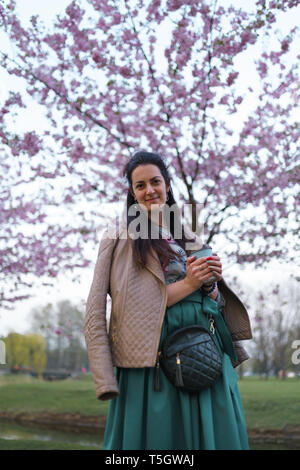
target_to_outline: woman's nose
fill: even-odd
[[[146,193],[148,194],[149,193],[150,194],[154,192],[154,190],[151,184],[149,184],[146,188]]]

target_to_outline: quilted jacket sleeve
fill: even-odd
[[[109,286],[110,273],[113,251],[115,244],[115,239],[107,238],[104,233],[100,245],[92,283],[88,297],[86,307],[86,312],[83,330],[87,347],[90,365],[94,381],[97,398],[103,400],[115,398],[119,393],[117,381],[115,376],[106,323],[106,303]]]

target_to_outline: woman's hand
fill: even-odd
[[[213,256],[196,259],[196,257],[192,256],[187,258],[186,269],[186,276],[185,281],[196,289],[200,288],[206,280],[207,281],[210,277],[214,276],[216,281],[222,280],[222,265],[219,257],[214,254]]]
[[[211,268],[216,281],[220,281],[222,278],[222,264],[219,257],[215,254],[211,256],[206,258],[207,262],[210,266]]]

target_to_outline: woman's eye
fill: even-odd
[[[136,188],[140,188],[143,187],[143,184],[138,184],[137,183]],[[160,180],[154,180],[153,183],[155,184],[159,184],[160,182]]]

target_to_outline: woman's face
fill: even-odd
[[[155,165],[151,164],[144,164],[140,165],[134,169],[131,176],[134,195],[138,203],[144,205],[149,212],[151,208],[154,204],[166,204],[167,195],[170,185],[167,186],[159,168]]]

